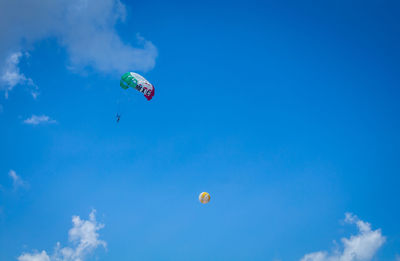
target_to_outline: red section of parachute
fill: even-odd
[[[155,93],[155,89],[153,85],[152,84],[152,89],[150,93],[151,94],[146,94],[144,95],[149,102],[153,97]]]

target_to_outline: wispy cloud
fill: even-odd
[[[21,52],[14,52],[9,55],[5,62],[0,80],[0,87],[4,90],[5,94],[5,98],[8,98],[8,94],[15,86],[20,85],[26,85],[30,87],[30,92],[34,99],[36,99],[38,95],[38,86],[34,83],[32,79],[27,77],[22,73],[20,71],[19,64],[22,57],[28,54],[24,54]]]
[[[38,115],[32,115],[30,118],[26,119],[23,121],[25,124],[36,125],[40,124],[49,123],[47,124],[57,123],[56,121],[52,119],[48,116],[44,115],[36,116]]]
[[[13,186],[14,190],[15,190],[21,187],[25,187],[29,184],[23,180],[14,170],[10,170],[8,174],[9,174],[9,176],[13,181]]]
[[[346,213],[345,218],[345,222],[351,224],[355,224],[358,229],[358,234],[350,236],[350,238],[342,238],[341,241],[344,247],[338,247],[331,253],[324,251],[320,251],[307,254],[300,261],[371,261],[379,249],[384,243],[386,239],[382,234],[381,229],[372,230],[371,225],[367,222],[361,220],[356,216],[350,213]]]
[[[116,24],[126,19],[126,6],[119,0],[61,0],[57,1],[51,0],[32,1],[28,0],[21,0],[17,1],[0,1],[0,77],[2,81],[3,89],[7,95],[17,84],[28,84],[33,83],[19,71],[18,64],[25,51],[31,49],[35,42],[51,37],[57,39],[59,44],[67,50],[69,61],[69,67],[78,72],[89,66],[99,71],[109,73],[120,73],[129,70],[147,71],[154,67],[157,54],[157,49],[153,43],[138,35],[135,36],[131,43],[127,43],[122,40],[115,28]]]
[[[39,253],[28,254],[24,254],[18,257],[18,260],[21,261],[50,261],[50,257],[47,255],[46,251],[43,251]]]
[[[89,220],[84,220],[77,216],[73,216],[72,219],[73,227],[69,231],[69,241],[73,247],[61,247],[60,242],[57,243],[54,253],[50,255],[44,250],[40,252],[36,251],[32,253],[24,253],[18,257],[18,261],[84,261],[88,257],[99,247],[106,247],[106,242],[99,239],[98,231],[104,227],[104,225],[97,222],[95,216],[95,209],[89,214]]]

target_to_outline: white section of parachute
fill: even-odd
[[[133,76],[138,81],[137,84],[142,86],[142,87],[146,88],[150,90],[153,90],[153,85],[142,76],[136,73],[130,72],[131,76]]]

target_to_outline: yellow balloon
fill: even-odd
[[[211,197],[210,197],[209,193],[205,192],[201,192],[203,193],[200,193],[199,197],[199,201],[204,204],[210,203],[209,202]]]

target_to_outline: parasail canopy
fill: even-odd
[[[199,197],[199,201],[204,204],[205,204],[209,203],[210,199],[210,194],[206,192],[201,192],[203,193],[200,193]]]
[[[133,88],[142,93],[143,93],[147,100],[151,100],[153,98],[155,91],[154,86],[149,82],[142,76],[136,73],[132,72],[128,72],[124,74],[123,74],[120,81],[120,86],[125,90],[129,88],[129,87]]]

